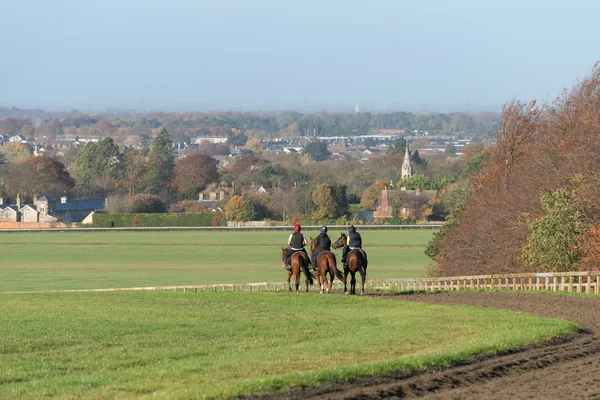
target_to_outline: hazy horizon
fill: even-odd
[[[0,0],[4,18],[0,30],[0,43],[7,56],[0,65],[0,105],[62,111],[120,109],[143,111],[269,110],[328,111],[352,111],[357,103],[362,111],[499,111],[503,104],[513,99],[550,101],[581,78],[588,75],[598,57],[592,50],[600,30],[594,19],[600,10],[600,3],[578,0],[569,2],[525,1],[482,2],[469,0],[443,1],[342,1],[290,3],[272,0],[207,2],[186,0],[154,1],[148,4],[141,0],[40,1],[16,2]]]

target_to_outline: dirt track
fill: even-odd
[[[413,376],[388,376],[362,379],[356,382],[332,385],[327,388],[299,390],[280,397],[294,399],[318,398],[325,399],[365,399],[398,398],[455,399],[570,399],[575,398],[600,399],[600,299],[552,295],[539,295],[512,293],[443,293],[439,294],[428,294],[388,296],[392,299],[452,305],[458,304],[523,311],[542,316],[562,318],[580,323],[587,331],[573,339],[556,341],[548,345],[531,347],[519,352],[480,359],[467,365],[456,367],[433,373]]]

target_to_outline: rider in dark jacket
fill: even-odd
[[[318,255],[323,251],[331,251],[331,241],[327,233],[328,230],[326,226],[322,226],[320,230],[320,234],[316,238],[315,244],[317,248],[316,250],[312,252],[312,258],[313,266],[315,269],[317,264],[316,260]]]
[[[288,266],[290,263],[290,258],[294,253],[298,251],[302,251],[306,254],[310,265],[310,258],[304,247],[307,243],[305,236],[301,232],[301,227],[298,223],[294,227],[294,232],[290,236],[288,240],[288,244],[289,248],[286,254],[287,264]]]
[[[356,232],[356,228],[352,224],[348,229],[347,245],[344,247],[342,255],[342,264],[346,265],[348,253],[352,250],[357,249],[362,249],[362,239],[360,233]],[[362,252],[364,256],[366,262],[366,254],[363,250]]]

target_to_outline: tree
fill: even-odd
[[[330,186],[326,184],[320,184],[313,190],[312,194],[312,198],[313,202],[317,209],[313,212],[313,216],[318,219],[325,218],[333,218],[335,214],[336,209],[336,205],[334,199],[332,195],[332,191]]]
[[[188,192],[186,197],[190,199],[195,199],[200,191],[209,184],[218,181],[219,176],[213,159],[205,155],[196,153],[180,159],[177,161],[173,171],[173,179],[172,184],[179,194]]]
[[[332,185],[331,188],[331,193],[333,200],[335,204],[334,218],[338,218],[343,216],[347,214],[349,209],[349,206],[346,191],[347,193],[347,187],[344,185]]]
[[[63,164],[52,158],[44,156],[37,156],[9,165],[8,173],[6,179],[6,188],[9,193],[18,193],[25,194],[30,198],[36,195],[45,195],[57,197],[70,192],[75,185],[74,181],[71,177]]]
[[[10,163],[22,161],[27,159],[33,156],[33,150],[29,145],[21,143],[7,143],[1,147],[0,150],[4,155],[6,162]]]
[[[247,141],[244,147],[247,151],[248,150],[252,151],[254,155],[260,156],[262,153],[262,144],[260,140],[255,138],[254,138]]]
[[[558,189],[554,191],[543,193],[541,197],[542,206],[546,214],[540,218],[529,223],[530,236],[519,258],[537,271],[563,272],[576,270],[582,255],[581,243],[577,239],[588,230],[585,215],[574,190]]]
[[[364,146],[367,148],[374,147],[376,144],[377,143],[375,139],[370,137],[369,138],[365,138],[363,141]]]
[[[387,185],[386,181],[379,179],[371,185],[364,190],[360,201],[360,205],[361,209],[368,210],[375,210],[376,202],[382,191]]]
[[[133,197],[131,207],[131,213],[164,213],[167,209],[166,205],[158,196],[149,194],[138,194]]]
[[[152,194],[160,194],[168,197],[170,184],[172,180],[175,163],[175,156],[173,148],[173,143],[167,130],[163,126],[157,134],[152,142],[149,158],[147,177],[147,191]]]
[[[455,155],[456,153],[456,148],[452,142],[450,142],[446,147],[444,150],[444,154],[451,155]]]
[[[95,195],[104,195],[113,190],[118,184],[118,182],[122,175],[122,162],[118,147],[114,142],[112,138],[105,138],[96,143],[90,142],[80,151],[74,165],[73,171],[77,184],[77,188],[79,192],[86,196]]]
[[[124,150],[122,155],[123,169],[123,176],[120,182],[120,190],[125,191],[131,196],[136,194],[142,192],[147,185],[146,181],[148,165],[148,158],[143,151],[128,147]]]
[[[245,145],[248,140],[248,137],[244,134],[241,133],[237,135],[233,134],[228,137],[227,142],[227,143],[231,145],[240,147]]]
[[[310,143],[306,145],[304,149],[304,153],[309,154],[314,161],[318,162],[326,160],[331,154],[328,149],[326,143],[321,141],[316,141]]]
[[[243,196],[237,195],[231,197],[227,202],[225,208],[225,213],[227,220],[232,221],[236,221],[240,222],[252,220],[254,217],[254,210],[252,204],[246,200]]]
[[[389,155],[402,154],[406,153],[405,152],[407,141],[403,138],[399,138],[394,141],[394,143],[388,148],[387,153]]]

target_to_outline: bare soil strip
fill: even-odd
[[[437,372],[412,376],[396,375],[362,378],[353,382],[339,383],[316,389],[309,388],[292,391],[277,398],[302,399],[310,398],[331,399],[387,399],[410,398],[445,399],[570,399],[575,398],[600,399],[600,299],[594,298],[516,293],[459,293],[448,293],[404,295],[380,294],[393,300],[404,300],[449,305],[467,305],[527,312],[535,315],[567,319],[581,324],[586,330],[574,338],[558,339],[549,344],[529,347],[521,351],[480,358],[466,365],[450,368]]]

